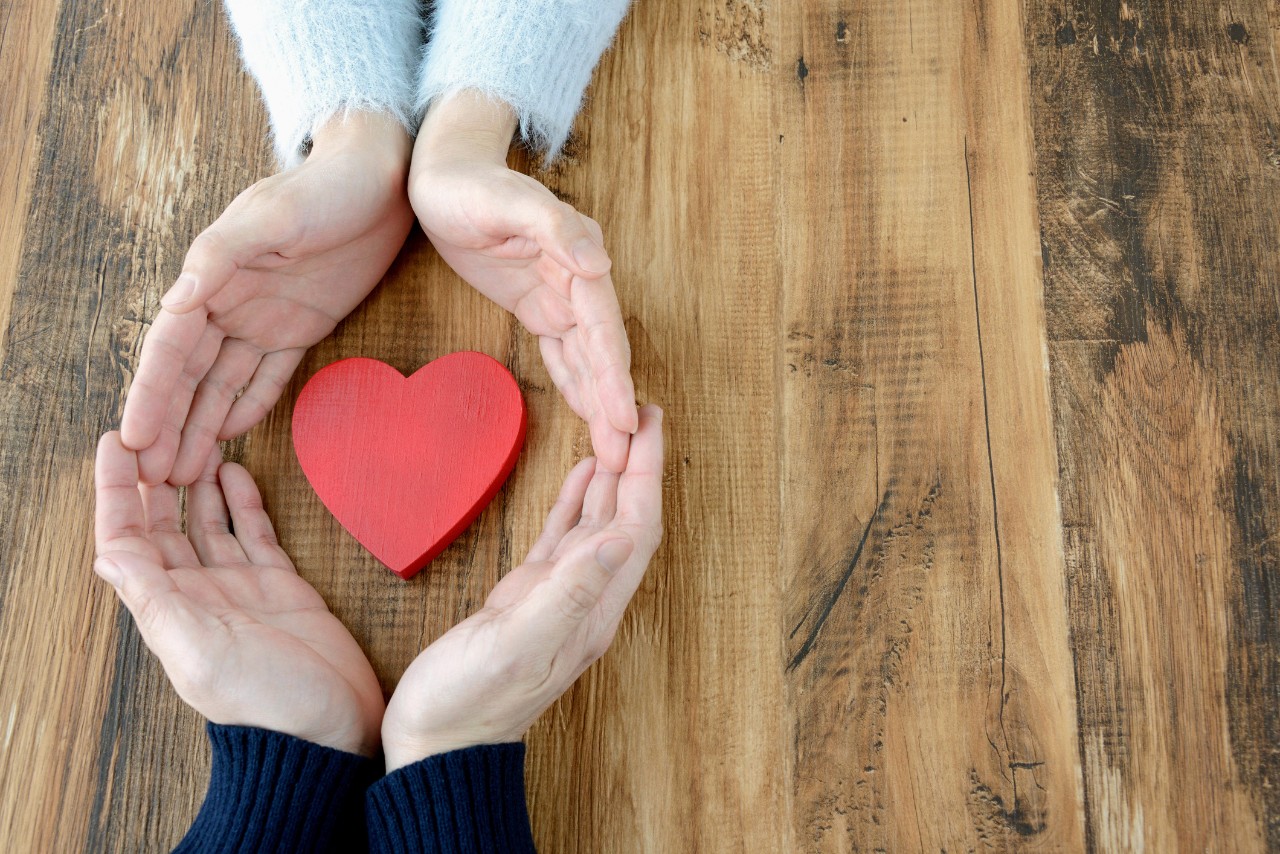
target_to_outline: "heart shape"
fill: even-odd
[[[380,360],[352,357],[324,367],[306,383],[295,406],[292,424],[294,447],[301,467],[319,497],[343,527],[393,572],[407,580],[444,550],[485,508],[511,473],[524,440],[527,418],[524,403],[515,379],[500,363],[480,352],[456,352],[428,363],[408,378]]]

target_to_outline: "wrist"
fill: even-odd
[[[386,774],[433,756],[482,745],[515,742],[521,740],[521,736],[509,733],[501,735],[457,734],[452,735],[444,734],[440,737],[433,738],[398,739],[393,737],[389,738],[384,730],[382,744]]]
[[[441,98],[433,102],[421,126],[414,149],[414,162],[460,157],[468,159],[485,159],[504,164],[517,124],[516,114],[509,105],[475,90],[464,90]]]
[[[450,744],[442,743],[438,745],[431,744],[413,745],[387,743],[384,739],[383,746],[383,754],[385,765],[385,773],[389,774],[399,769],[415,763],[431,756],[471,746],[471,744]]]
[[[402,176],[406,174],[412,149],[412,141],[408,133],[398,120],[389,113],[374,111],[353,111],[333,116],[312,134],[312,148],[307,160],[323,160],[335,157],[356,157],[366,162],[369,167],[382,173]]]

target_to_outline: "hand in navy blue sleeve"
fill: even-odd
[[[384,699],[380,685],[360,646],[279,547],[255,483],[246,470],[233,463],[223,464],[216,446],[198,480],[186,491],[187,531],[181,529],[177,489],[168,484],[140,485],[138,455],[124,447],[118,433],[107,433],[99,443],[95,474],[97,494],[95,571],[110,583],[133,617],[144,642],[160,661],[179,696],[212,723],[257,727],[280,732],[332,748],[371,757],[377,754]]]
[[[492,590],[483,607],[426,648],[409,666],[389,702],[381,727],[388,773],[429,756],[476,745],[518,742],[536,719],[606,651],[660,541],[663,462],[662,412],[651,404],[639,411],[639,429],[631,439],[625,470],[619,475],[587,459],[570,473],[540,537],[523,564],[509,571]]]

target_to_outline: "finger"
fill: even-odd
[[[617,493],[620,475],[601,466],[597,465],[584,499],[582,516],[580,524],[589,527],[605,527],[613,520],[616,511]]]
[[[603,230],[597,221],[590,217],[579,213],[579,216],[584,226],[593,240],[603,248],[605,245]]]
[[[602,467],[615,473],[623,471],[626,467],[631,439],[631,435],[614,427],[599,409],[587,420],[593,449]]]
[[[218,436],[218,440],[228,440],[239,436],[263,420],[281,396],[289,381],[305,354],[305,348],[295,348],[268,353],[264,356],[241,396],[232,404]]]
[[[176,484],[190,484],[200,473],[217,441],[228,413],[239,391],[252,377],[262,358],[262,350],[239,339],[227,338],[223,343],[217,358],[199,385],[182,431],[181,441],[169,479]]]
[[[174,387],[169,409],[160,433],[153,443],[139,452],[140,477],[143,483],[154,484],[162,483],[169,478],[180,446],[183,426],[186,421],[196,389],[214,362],[222,344],[223,333],[210,323],[206,328]]]
[[[119,432],[108,432],[99,441],[95,462],[95,548],[98,555],[113,551],[129,551],[156,562],[161,560],[160,552],[147,536],[145,513],[138,487],[137,454],[123,445]]]
[[[231,532],[231,520],[218,474],[221,461],[220,449],[215,446],[198,478],[187,490],[188,535],[202,564],[210,567],[248,564],[248,558],[236,538]]]
[[[256,566],[270,566],[294,571],[292,562],[280,546],[269,517],[265,510],[260,491],[249,472],[237,464],[228,462],[222,464],[218,474],[229,511],[235,537],[250,562]]]
[[[632,434],[637,428],[634,385],[630,374],[631,352],[618,300],[610,278],[604,277],[595,281],[574,280],[571,299],[583,337],[583,346],[597,395],[611,424],[620,431]]]
[[[144,340],[136,374],[130,386],[122,417],[121,436],[126,447],[136,450],[146,448],[156,440],[170,406],[175,384],[202,338],[207,324],[206,312],[177,315],[162,310],[158,314]]]
[[[649,404],[639,410],[639,429],[631,440],[626,470],[621,475],[618,486],[616,519],[626,524],[652,527],[660,534],[661,524],[664,445],[662,427],[664,414],[658,406]]]
[[[596,278],[608,273],[612,262],[602,243],[597,241],[591,231],[584,225],[583,218],[572,206],[554,199],[549,193],[533,233],[541,249],[575,274],[588,278]]]
[[[581,417],[585,417],[575,375],[565,360],[563,345],[560,339],[542,335],[539,339],[539,347],[548,373],[553,383],[565,399],[570,408]]]
[[[510,283],[513,288],[524,286],[527,281],[527,292],[515,303],[512,310],[527,329],[537,335],[548,335],[561,336],[577,322],[569,299],[574,276],[557,262],[542,254],[533,270],[520,271],[512,276]]]
[[[199,562],[190,542],[182,531],[179,510],[178,490],[170,484],[163,483],[156,485],[143,485],[140,489],[148,536],[159,550],[164,568],[170,569],[182,566],[196,566]]]
[[[156,562],[128,550],[115,550],[102,555],[93,563],[95,572],[114,587],[119,598],[133,616],[145,643],[161,660],[167,670],[174,653],[191,646],[201,628],[199,614],[187,597],[181,593],[174,577]]]
[[[596,467],[594,458],[587,458],[577,464],[568,475],[546,520],[542,533],[526,558],[526,563],[542,562],[550,558],[556,546],[579,521],[584,499]]]
[[[630,435],[613,427],[601,406],[584,348],[584,338],[580,328],[571,331],[562,344],[562,350],[566,363],[574,378],[579,396],[580,408],[575,410],[587,422],[594,452],[601,466],[611,471],[620,472],[625,468]]]
[[[650,404],[640,410],[640,428],[632,439],[627,468],[618,480],[617,511],[609,530],[625,533],[636,545],[636,550],[624,567],[618,571],[602,597],[600,609],[604,622],[618,621],[642,580],[647,567],[662,538],[662,491],[663,463],[662,410]]]
[[[587,220],[570,205],[560,201],[546,188],[532,179],[520,182],[516,192],[506,192],[496,201],[501,207],[507,227],[512,233],[532,235],[541,250],[578,275],[590,278],[595,278],[607,273],[611,266],[611,260],[593,231],[583,220]]]
[[[259,185],[248,189],[233,201],[222,215],[193,241],[184,260],[182,273],[161,300],[162,307],[174,313],[187,313],[203,305],[231,281],[238,270],[271,249],[278,241],[278,217],[267,216],[266,206],[255,200],[272,195]]]
[[[611,532],[582,541],[558,560],[545,580],[530,590],[524,600],[510,612],[513,634],[525,648],[547,652],[554,656],[576,632],[582,628],[597,605],[616,572],[624,566],[634,550],[634,545],[626,536]]]

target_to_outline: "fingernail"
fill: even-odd
[[[634,550],[634,543],[629,539],[612,539],[601,545],[596,551],[596,560],[610,572],[615,573],[622,568]]]
[[[122,569],[116,563],[106,558],[98,558],[93,565],[93,569],[101,578],[109,583],[114,587],[118,587],[123,579]]]
[[[173,286],[161,299],[161,305],[165,308],[173,308],[186,302],[194,292],[196,282],[194,275],[187,273],[183,273],[178,278]]]
[[[610,269],[611,263],[608,255],[602,248],[589,239],[583,238],[576,243],[573,248],[573,255],[578,264],[587,271],[597,273],[604,273]]]

